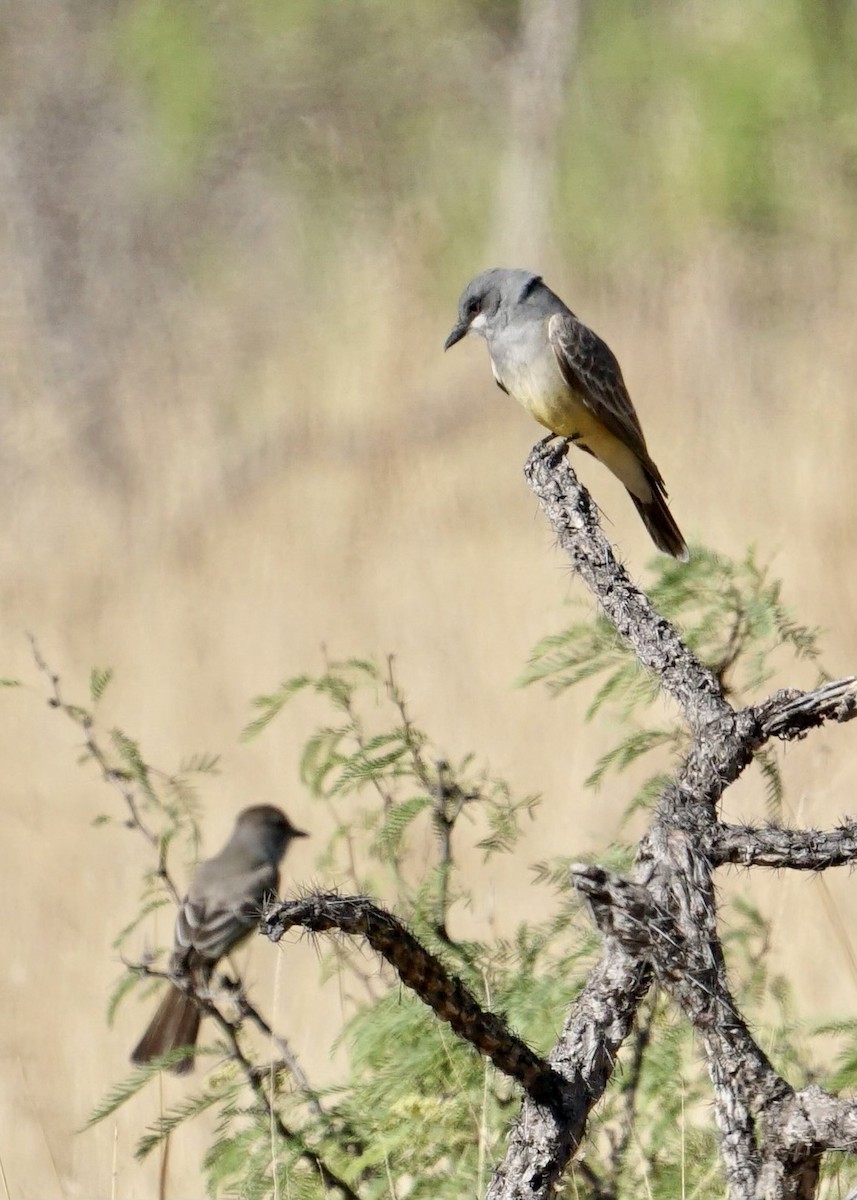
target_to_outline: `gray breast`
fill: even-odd
[[[568,390],[561,375],[553,349],[548,340],[546,318],[533,321],[516,321],[489,337],[488,344],[495,376],[512,396],[528,407],[547,402],[555,396]]]

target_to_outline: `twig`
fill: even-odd
[[[657,1008],[657,998],[651,995],[647,1001],[647,1007],[642,1013],[638,1012],[633,1035],[631,1058],[626,1070],[620,1090],[621,1114],[619,1131],[611,1146],[610,1163],[611,1195],[618,1196],[621,1177],[634,1130],[643,1064],[650,1041]]]
[[[438,880],[435,921],[435,932],[441,941],[450,946],[454,944],[448,932],[447,919],[449,904],[449,884],[453,868],[452,833],[466,803],[476,797],[472,794],[465,793],[451,777],[449,764],[441,759],[436,765],[436,779],[432,817],[440,848],[438,866]]]
[[[387,655],[387,674],[385,685],[389,699],[397,710],[401,719],[404,741],[408,749],[414,774],[426,791],[433,792],[433,779],[421,752],[421,747],[402,692],[395,677],[394,664],[394,655]]]
[[[118,792],[129,812],[129,825],[138,830],[159,853],[158,873],[175,904],[180,904],[180,897],[166,866],[164,841],[146,824],[141,815],[135,790],[127,773],[114,767],[96,737],[94,719],[88,711],[78,706],[67,703],[62,695],[60,678],[58,674],[50,669],[42,655],[34,634],[28,634],[36,667],[48,680],[52,692],[48,703],[65,714],[83,732],[85,750],[98,766],[103,780]]]
[[[299,1156],[315,1167],[324,1186],[338,1189],[347,1200],[360,1200],[359,1195],[327,1165],[318,1153],[306,1145],[299,1133],[287,1127],[271,1101],[262,1081],[268,1076],[258,1074],[253,1063],[246,1057],[240,1045],[237,1027],[225,1017],[215,1005],[202,1001],[203,1005],[225,1034],[230,1044],[230,1056],[240,1067],[269,1120],[285,1143],[299,1146]]]
[[[275,1032],[271,1026],[249,999],[244,988],[243,981],[239,978],[235,983],[233,997],[241,1017],[250,1020],[264,1034],[271,1040],[281,1057],[282,1063],[313,1110],[320,1117],[327,1116],[298,1059],[285,1038]],[[258,1069],[261,1074],[269,1076],[273,1071],[270,1063]]]
[[[145,977],[164,980],[188,994],[204,1014],[211,1017],[228,1038],[230,1048],[229,1057],[237,1063],[257,1095],[263,1097],[266,1113],[275,1123],[282,1136],[295,1142],[302,1147],[301,1154],[322,1171],[325,1184],[343,1189],[348,1197],[354,1197],[347,1184],[337,1179],[325,1166],[319,1156],[305,1145],[299,1134],[288,1130],[271,1104],[263,1084],[284,1070],[288,1072],[317,1116],[328,1124],[329,1116],[321,1105],[297,1059],[285,1040],[274,1033],[271,1026],[247,998],[242,981],[223,978],[222,983],[236,1007],[239,1015],[237,1021],[229,1019],[209,994],[198,986],[190,974],[179,975],[157,969],[146,963],[133,963],[125,961],[124,965],[130,970]],[[271,1038],[282,1056],[281,1060],[259,1065],[252,1062],[241,1049],[238,1037],[244,1018],[251,1020],[260,1030]],[[350,1145],[357,1144],[349,1132]]]

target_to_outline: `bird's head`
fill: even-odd
[[[261,861],[276,864],[281,860],[292,840],[308,836],[306,832],[295,827],[281,809],[270,805],[257,805],[243,810],[238,816],[233,834],[233,842],[245,845],[256,853]]]
[[[507,319],[512,307],[525,301],[530,292],[541,283],[541,277],[522,269],[493,268],[483,272],[468,283],[459,301],[458,320],[445,342],[444,349],[448,349],[469,333],[474,332],[488,338],[491,331]]]

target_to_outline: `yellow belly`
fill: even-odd
[[[651,484],[636,453],[606,428],[576,394],[569,388],[556,369],[555,377],[549,370],[538,372],[520,372],[515,379],[515,390],[511,393],[539,424],[559,436],[574,438],[578,444],[585,447],[615,475],[635,496],[648,503],[652,496]]]

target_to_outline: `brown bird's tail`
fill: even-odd
[[[191,995],[174,986],[170,985],[148,1027],[131,1055],[131,1062],[141,1065],[181,1047],[192,1047],[196,1044],[200,1022],[200,1010]],[[193,1070],[194,1061],[191,1055],[175,1063],[170,1069],[177,1074],[184,1074]]]
[[[667,505],[663,490],[654,479],[649,479],[652,486],[652,498],[646,503],[629,490],[630,495],[657,548],[681,561],[687,561],[689,557],[688,547]]]

